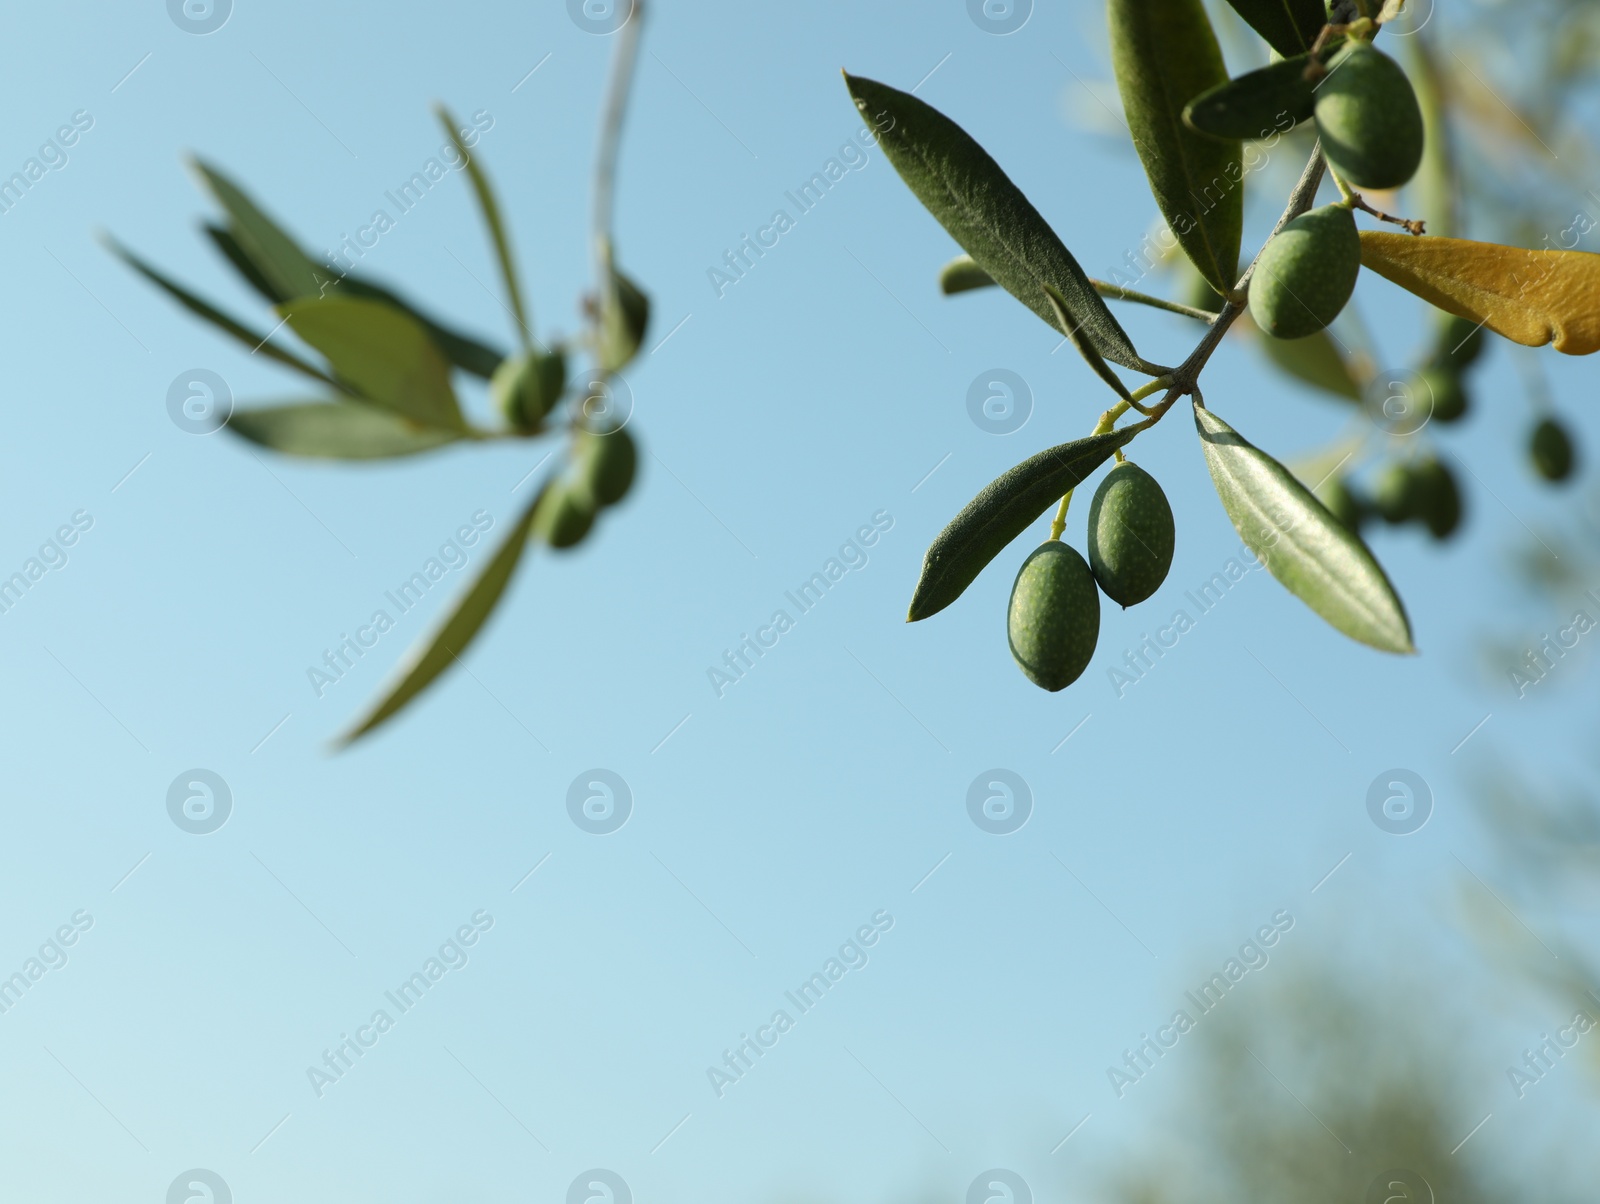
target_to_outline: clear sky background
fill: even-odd
[[[211,210],[182,164],[192,150],[226,169],[319,255],[355,231],[442,143],[429,103],[493,116],[479,152],[502,196],[541,335],[573,333],[588,270],[588,175],[611,39],[582,31],[559,2],[467,6],[240,0],[220,31],[197,37],[146,1],[17,7],[8,18],[0,174],[11,174],[80,109],[94,125],[0,221],[12,395],[0,458],[0,570],[9,575],[80,510],[93,526],[0,622],[1,726],[0,971],[9,975],[79,911],[93,924],[0,1020],[0,1162],[14,1198],[160,1200],[185,1168],[214,1172],[239,1201],[559,1199],[586,1168],[613,1170],[636,1200],[963,1198],[974,1174],[998,1165],[1053,1196],[1150,1132],[1181,1075],[1181,1049],[1119,1100],[1105,1071],[1280,909],[1295,919],[1259,976],[1342,949],[1359,988],[1381,999],[1396,963],[1412,963],[1442,1015],[1465,1012],[1483,1038],[1461,1054],[1493,1157],[1548,1138],[1579,1083],[1513,1099],[1503,1069],[1564,1016],[1486,971],[1456,921],[1455,891],[1498,864],[1466,802],[1474,778],[1503,753],[1543,782],[1592,773],[1593,650],[1583,646],[1526,700],[1479,664],[1486,630],[1533,642],[1568,617],[1519,600],[1503,553],[1572,504],[1534,483],[1520,452],[1529,413],[1507,344],[1479,373],[1477,411],[1441,443],[1470,468],[1468,528],[1444,549],[1411,532],[1373,537],[1412,617],[1421,657],[1388,658],[1337,635],[1263,573],[1251,574],[1120,699],[1107,672],[1239,551],[1181,410],[1133,449],[1172,499],[1179,543],[1168,583],[1136,610],[1104,608],[1097,658],[1073,688],[1047,696],[1010,663],[1003,618],[1012,575],[1045,521],[931,622],[902,622],[925,545],[982,484],[1034,451],[1088,432],[1108,395],[1046,327],[999,292],[941,300],[935,271],[956,249],[874,150],[721,298],[707,274],[859,129],[839,67],[910,89],[960,121],[1011,173],[1095,276],[1112,272],[1156,213],[1129,147],[1097,132],[1114,102],[1099,4],[1045,0],[1016,34],[985,33],[959,1],[771,6],[661,0],[650,14],[618,184],[618,254],[655,299],[654,350],[628,371],[644,458],[638,487],[575,554],[534,553],[467,663],[377,736],[338,756],[328,746],[442,607],[438,589],[319,699],[306,673],[480,509],[506,529],[542,446],[470,447],[380,467],[297,463],[175,425],[165,404],[174,377],[202,366],[247,402],[304,397],[301,381],[200,327],[93,241],[100,226],[263,326],[265,312],[211,253],[196,225]],[[361,267],[504,347],[512,336],[465,179],[453,174],[366,254]],[[1287,458],[1349,428],[1351,410],[1291,385],[1231,339],[1206,373],[1207,402],[1250,439]],[[721,698],[706,673],[877,514],[893,523],[858,567]],[[893,919],[869,955],[719,1099],[706,1073],[879,912]],[[1367,818],[1368,784],[1395,766],[1423,775],[1436,809],[1421,832],[1394,837]],[[1409,366],[1425,329],[1421,305],[1372,278],[1358,296],[1391,366]],[[1034,800],[1028,824],[1007,836],[980,831],[965,809],[974,777],[999,766],[1022,776]],[[634,808],[621,830],[593,836],[567,816],[568,784],[595,766],[622,775]],[[1034,410],[1019,432],[994,436],[967,417],[968,385],[998,366],[1028,382]],[[168,818],[168,785],[196,766],[221,775],[233,799],[225,827],[194,836]],[[480,911],[494,923],[409,1014],[388,1007],[392,991]],[[1600,447],[1589,366],[1544,352],[1558,399],[1589,447]],[[395,1026],[319,1098],[306,1071],[382,1007]],[[1184,318],[1123,311],[1145,354],[1176,363],[1197,335]],[[1270,229],[1278,204],[1263,193],[1247,219],[1247,251]],[[1263,177],[1279,200],[1302,163],[1288,149]],[[1525,914],[1535,932],[1571,919]]]

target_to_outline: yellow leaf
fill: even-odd
[[[1556,351],[1582,356],[1600,350],[1600,254],[1562,250],[1531,250],[1465,240],[1372,231],[1361,232],[1363,265],[1448,313],[1474,321],[1519,344],[1538,347],[1553,341]]]

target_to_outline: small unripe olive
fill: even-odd
[[[586,488],[576,487],[566,481],[556,481],[540,501],[533,523],[533,532],[555,549],[567,549],[579,543],[592,527],[596,512],[595,503]]]
[[[1015,661],[1032,683],[1052,692],[1062,689],[1080,677],[1095,651],[1099,627],[1099,593],[1090,567],[1076,550],[1058,540],[1048,540],[1026,558],[1013,585],[1008,611],[1008,641]]]
[[[1464,417],[1468,409],[1468,400],[1461,377],[1457,371],[1447,366],[1434,365],[1423,369],[1419,374],[1422,385],[1431,401],[1431,419],[1444,423],[1453,423]]]
[[[1157,480],[1130,461],[1115,465],[1098,487],[1089,506],[1087,543],[1088,559],[1097,583],[1109,598],[1126,608],[1151,596],[1163,582],[1172,564],[1175,536],[1172,510]]]
[[[1461,495],[1453,472],[1438,459],[1430,457],[1414,465],[1410,471],[1416,516],[1425,524],[1434,538],[1441,540],[1448,538],[1460,524],[1463,509]]]
[[[1449,314],[1441,325],[1437,339],[1437,351],[1434,357],[1434,364],[1452,367],[1460,372],[1478,359],[1484,349],[1486,338],[1483,325],[1468,319]]]
[[[621,501],[632,485],[637,468],[637,448],[627,429],[619,429],[606,434],[584,433],[579,438],[578,456],[582,481],[599,506],[609,506]]]
[[[1348,481],[1340,475],[1331,475],[1320,484],[1315,491],[1316,496],[1341,524],[1353,532],[1358,532],[1366,513],[1362,501],[1352,490]]]
[[[1352,211],[1337,203],[1314,209],[1291,221],[1264,247],[1249,285],[1249,310],[1258,327],[1272,336],[1288,339],[1304,337],[1323,329],[1338,315],[1352,295],[1361,266],[1361,244]]]
[[[1350,184],[1369,189],[1397,188],[1410,180],[1420,164],[1424,143],[1424,121],[1414,90],[1399,63],[1368,44],[1357,40],[1344,48],[1328,63],[1327,74],[1318,86],[1314,112],[1324,157]]]
[[[548,353],[528,352],[507,357],[497,368],[490,382],[490,394],[495,405],[513,428],[524,431],[537,429],[544,417],[560,398],[566,387],[566,365],[564,352],[558,348]]]
[[[1418,492],[1415,479],[1410,464],[1396,463],[1388,467],[1379,480],[1374,500],[1376,512],[1389,524],[1401,524],[1418,516]]]
[[[1552,418],[1545,418],[1536,425],[1530,438],[1529,451],[1534,468],[1541,477],[1552,482],[1562,481],[1569,477],[1574,467],[1575,455],[1573,443],[1564,425]]]

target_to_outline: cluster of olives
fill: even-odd
[[[558,550],[573,547],[588,534],[600,510],[623,500],[632,485],[637,467],[637,447],[624,427],[601,431],[579,426],[574,438],[568,471],[551,483],[536,509],[531,533]],[[490,381],[491,399],[513,428],[524,433],[536,433],[567,390],[567,372],[564,352],[559,348],[546,352],[532,351],[505,359]]]
[[[1448,539],[1459,527],[1463,512],[1462,496],[1454,474],[1448,466],[1434,455],[1428,455],[1417,459],[1390,464],[1381,475],[1374,495],[1368,496],[1347,479],[1335,476],[1318,489],[1318,495],[1337,520],[1357,534],[1365,524],[1374,519],[1393,525],[1417,522],[1437,540]]]
[[[1343,180],[1358,187],[1383,190],[1407,183],[1421,163],[1424,141],[1423,117],[1414,92],[1400,65],[1365,41],[1353,40],[1332,56],[1318,89],[1313,114],[1324,157]],[[1250,286],[1249,307],[1253,320],[1266,333],[1286,340],[1308,336],[1328,326],[1352,296],[1361,265],[1360,241],[1350,203],[1341,201],[1311,210],[1286,224],[1261,252]]]
[[[1149,598],[1163,582],[1171,566],[1176,536],[1171,508],[1156,479],[1130,461],[1122,460],[1111,469],[1096,491],[1089,507],[1087,537],[1088,560],[1057,538],[1048,539],[1026,558],[1014,583],[1008,609],[1008,639],[1013,658],[1031,682],[1054,693],[1081,677],[1095,650],[1099,631],[1099,592],[1125,608]]]

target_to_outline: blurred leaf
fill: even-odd
[[[396,672],[396,682],[383,696],[380,702],[337,742],[344,747],[379,726],[411,702],[422,691],[467,650],[499,602],[528,545],[528,536],[534,513],[549,484],[545,484],[533,497],[478,578],[470,585],[434,633],[414,645]]]
[[[1337,630],[1376,649],[1398,653],[1414,653],[1408,618],[1388,579],[1365,545],[1275,459],[1251,445],[1215,414],[1196,405],[1195,418],[1208,468],[1219,496],[1240,537],[1274,577]]]
[[[232,233],[225,227],[212,223],[205,223],[203,228],[216,247],[249,284],[272,305],[276,305],[290,298],[279,290],[262,274],[253,260],[248,256]]]
[[[381,302],[341,297],[307,297],[280,305],[280,313],[300,337],[327,357],[335,372],[369,401],[426,425],[447,430],[463,430],[463,419],[449,381],[448,365],[421,325],[405,313]]]
[[[247,195],[225,176],[201,160],[195,158],[193,165],[210,191],[230,217],[229,229],[239,250],[255,266],[256,272],[283,300],[319,294],[323,280],[331,278],[332,273],[316,265],[286,233],[260,210]]]
[[[1323,0],[1227,0],[1233,9],[1284,58],[1309,50],[1326,21]]]
[[[602,371],[616,372],[633,360],[642,344],[648,325],[650,314],[650,299],[631,279],[610,263],[609,252],[606,257],[608,262],[609,287],[601,305],[598,356]]]
[[[381,301],[408,314],[424,328],[434,343],[452,364],[483,379],[489,379],[506,356],[504,352],[438,323],[399,294],[386,287],[350,274],[328,292],[331,296],[342,292],[359,299]]]
[[[268,341],[270,334],[256,332],[182,286],[109,236],[102,239],[109,250],[150,281],[162,289],[192,313],[211,323],[250,349],[343,392],[350,390],[319,368]]]
[[[1051,448],[1020,463],[987,485],[938,535],[928,549],[909,610],[908,621],[915,622],[935,614],[957,599],[991,560],[1068,491],[1078,485],[1137,432],[1131,427],[1091,436]]]
[[[1226,295],[1236,286],[1243,218],[1242,149],[1238,142],[1211,139],[1182,124],[1183,106],[1203,93],[1228,81],[1220,49],[1201,0],[1109,0],[1108,9],[1113,63],[1128,125],[1159,209],[1189,258],[1211,285]]]
[[[364,402],[334,401],[299,403],[234,411],[227,424],[229,430],[248,440],[286,454],[320,458],[355,460],[399,457],[430,450],[458,439],[452,432],[422,426]]]
[[[1140,358],[1128,337],[1060,239],[995,161],[959,125],[913,96],[872,80],[844,75],[858,109],[879,137],[881,147],[911,191],[985,272],[1048,323],[1063,333],[1043,286],[1048,282],[1066,299],[1068,312],[1105,359],[1154,375],[1165,370]]]
[[[949,261],[940,271],[940,291],[945,295],[953,295],[962,292],[994,286],[996,281],[968,255],[960,255]]]
[[[1183,108],[1183,120],[1192,129],[1214,138],[1252,140],[1283,132],[1312,117],[1315,100],[1315,84],[1305,78],[1305,70],[1311,59],[1310,54],[1302,54],[1247,73],[1201,93]]]
[[[1556,351],[1583,356],[1600,349],[1600,254],[1565,250],[1531,250],[1458,239],[1361,231],[1362,264],[1448,313],[1476,322],[1524,346],[1540,346],[1553,341]]]
[[[1352,367],[1327,329],[1299,339],[1281,339],[1263,335],[1245,312],[1237,320],[1236,327],[1279,369],[1301,381],[1341,397],[1358,402],[1363,399],[1363,388]]]
[[[517,327],[518,337],[524,347],[531,346],[532,329],[526,313],[510,247],[497,202],[488,180],[473,155],[461,141],[459,124],[444,105],[435,105],[435,113],[466,165],[467,172],[492,241]]]

